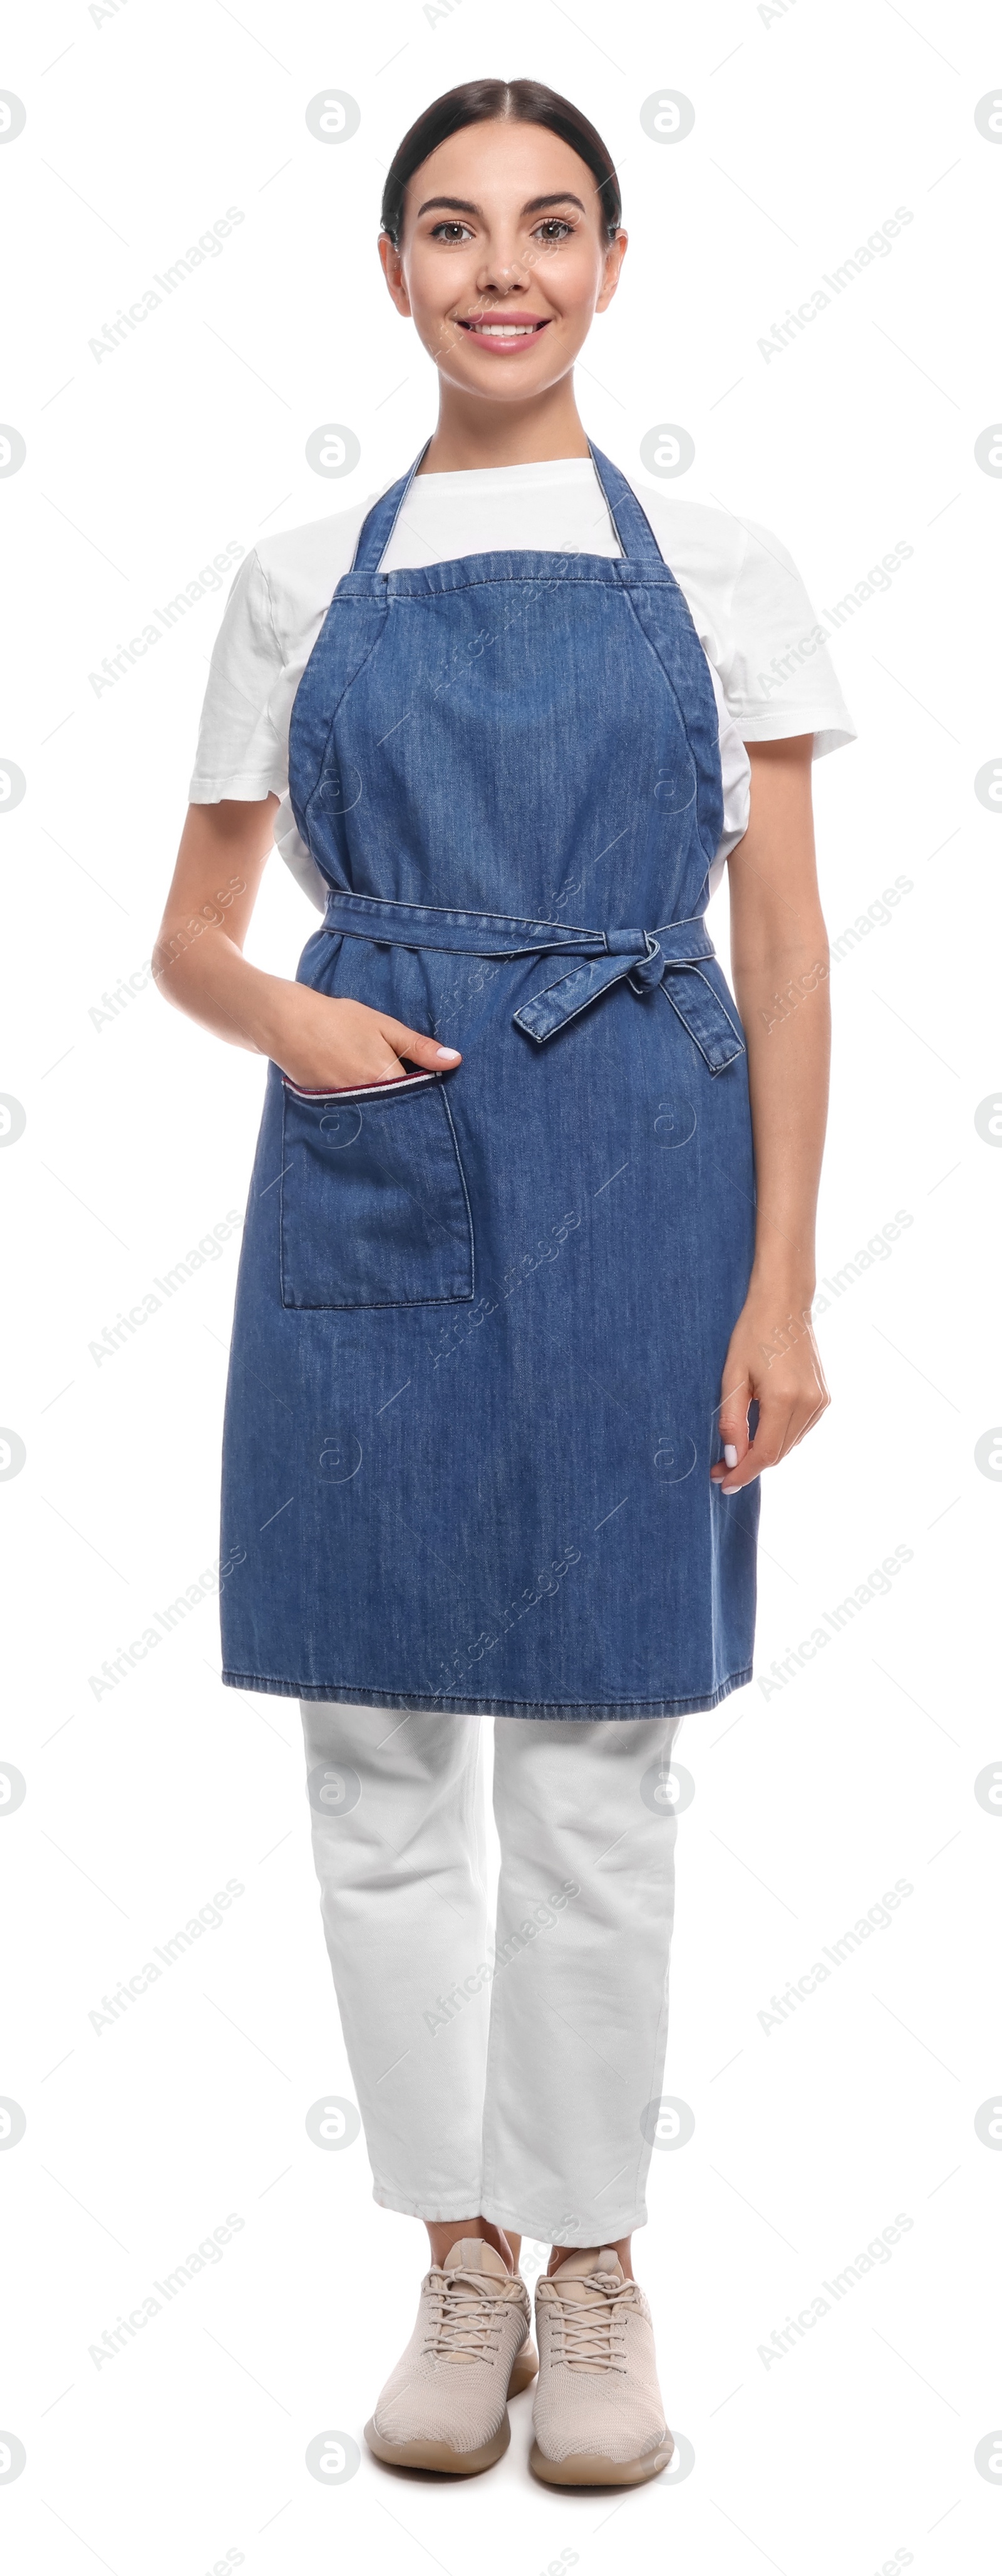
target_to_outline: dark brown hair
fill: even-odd
[[[381,209],[381,228],[399,248],[406,186],[417,169],[450,136],[468,126],[487,121],[504,120],[540,126],[554,132],[574,150],[595,177],[607,237],[612,238],[621,222],[621,195],[613,161],[596,129],[577,107],[542,83],[524,78],[510,82],[488,79],[465,83],[442,95],[424,110],[401,141],[387,173]]]

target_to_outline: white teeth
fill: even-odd
[[[533,326],[506,325],[495,323],[479,322],[472,325],[480,334],[509,338],[532,335]]]

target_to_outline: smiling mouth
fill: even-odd
[[[520,317],[516,319],[480,314],[465,318],[456,317],[459,327],[470,336],[497,350],[508,351],[524,347],[549,326],[548,317]]]

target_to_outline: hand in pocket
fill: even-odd
[[[352,999],[328,997],[302,984],[284,986],[275,1028],[270,1031],[268,1053],[287,1076],[303,1091],[325,1092],[369,1086],[399,1079],[406,1060],[436,1074],[460,1062],[460,1052],[380,1011]]]

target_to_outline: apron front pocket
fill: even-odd
[[[442,1076],[421,1073],[396,1082],[331,1093],[301,1092],[284,1076],[281,1194],[281,1294],[284,1307],[300,1309],[404,1306],[470,1300],[474,1293],[472,1228],[467,1194]]]

